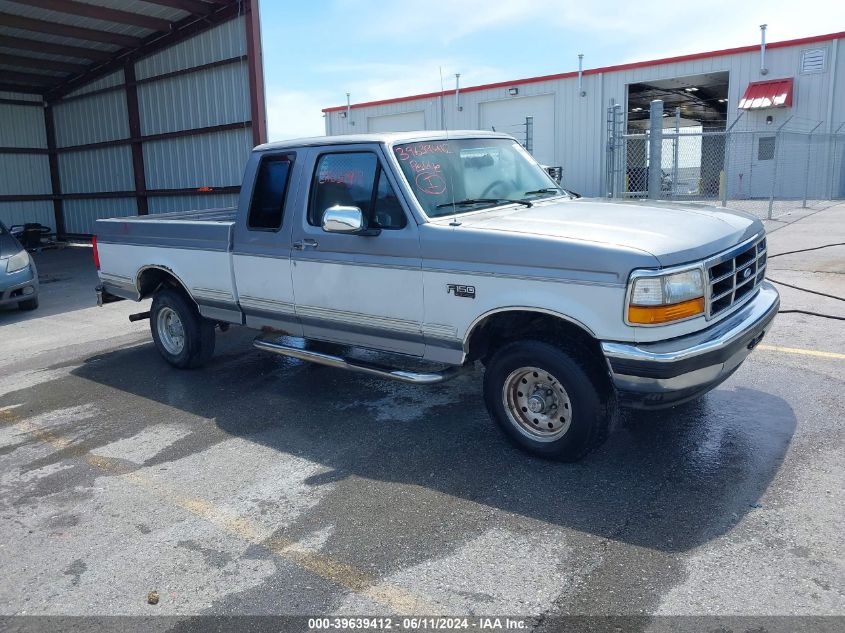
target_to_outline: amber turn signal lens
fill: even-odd
[[[629,323],[640,324],[658,324],[665,323],[703,314],[704,310],[704,297],[698,298],[674,304],[661,306],[629,306],[628,311],[628,319]]]

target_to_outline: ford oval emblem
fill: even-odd
[[[747,268],[746,268],[743,273],[743,279],[747,279],[751,276],[752,272],[750,268],[751,267]]]

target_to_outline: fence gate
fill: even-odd
[[[769,218],[795,208],[822,208],[845,198],[845,123],[832,127],[833,131],[820,133],[825,127],[823,123],[792,118],[776,128],[754,129],[737,124],[744,123],[741,115],[727,130],[708,131],[698,127],[681,127],[680,112],[662,114],[662,103],[653,101],[651,123],[647,129],[635,132],[624,131],[624,114],[620,105],[611,103],[607,113],[606,193],[609,198],[646,198],[685,201],[744,209]]]

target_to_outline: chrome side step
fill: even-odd
[[[376,376],[383,378],[409,383],[423,385],[440,383],[453,378],[467,370],[468,365],[450,367],[438,372],[419,372],[395,369],[359,360],[352,360],[324,353],[293,347],[259,337],[254,340],[253,344],[255,348],[276,354],[295,358],[328,366]]]

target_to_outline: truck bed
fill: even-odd
[[[198,249],[216,251],[227,251],[231,249],[232,234],[236,213],[236,208],[197,210],[138,216],[96,220],[96,234],[99,243],[126,244],[131,245]]]
[[[96,221],[96,232],[100,265],[100,277],[104,287],[110,294],[137,300],[141,297],[142,273],[147,269],[162,270],[173,276],[198,304],[201,314],[209,318],[241,322],[241,314],[236,299],[231,266],[231,256],[236,210],[228,208],[180,212],[133,217],[104,219]]]

